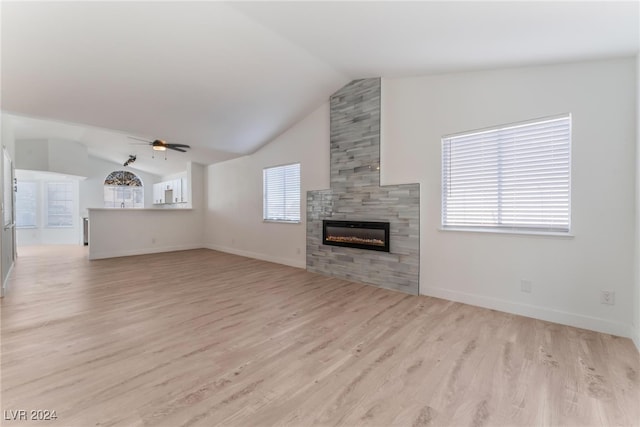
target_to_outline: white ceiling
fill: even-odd
[[[15,126],[16,138],[66,138],[87,144],[92,154],[122,163],[131,154],[139,154],[138,168],[161,175],[183,170],[186,159],[208,164],[253,152],[328,99],[331,94],[352,79],[373,76],[390,77],[584,60],[637,54],[640,46],[638,1],[621,2],[131,2],[2,2],[2,111],[22,116]],[[169,152],[169,160],[150,159],[152,150],[132,143],[127,135],[193,145],[190,153]]]
[[[611,1],[590,2],[532,1],[485,1],[389,2],[235,2],[235,8],[296,44],[349,77],[376,76],[392,77],[421,75],[442,72],[471,70],[584,60],[596,58],[636,54],[640,45],[638,1],[617,2]]]

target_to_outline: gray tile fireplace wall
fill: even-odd
[[[380,120],[381,82],[379,77],[353,81],[333,95],[330,100],[330,189],[307,192],[307,270],[314,272],[416,294],[419,290],[419,184],[380,186]],[[322,223],[323,219],[357,221],[390,221],[390,253],[322,245]]]

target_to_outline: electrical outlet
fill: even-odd
[[[151,242],[153,244],[157,243],[156,242],[156,238],[154,237],[152,237]]]
[[[297,248],[297,249],[296,251],[299,256],[301,253],[301,248]]]
[[[521,291],[525,293],[531,293],[532,291],[532,282],[529,280],[521,280],[520,283]]]
[[[602,304],[613,305],[615,304],[615,293],[614,291],[606,290],[602,290],[601,293],[601,302]]]

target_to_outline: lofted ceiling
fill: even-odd
[[[161,175],[183,170],[187,160],[208,164],[251,153],[326,101],[332,93],[352,79],[375,76],[392,77],[575,61],[638,54],[639,42],[639,2],[198,2],[3,2],[2,6],[2,107],[5,119],[14,121],[16,139],[69,139],[86,144],[91,154],[121,163],[131,154],[138,154],[137,168]],[[152,149],[134,143],[127,135],[192,145],[190,153],[169,152],[167,160],[151,157]]]

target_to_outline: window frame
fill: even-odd
[[[77,201],[74,187],[72,181],[47,181],[44,185],[45,189],[44,193],[45,197],[44,209],[43,210],[45,228],[52,229],[70,229],[76,226],[75,216],[74,212]],[[71,195],[70,200],[56,200],[60,202],[67,202],[71,203],[71,212],[70,210],[71,221],[71,225],[52,225],[50,222],[50,202],[49,187],[52,185],[60,185],[62,184],[70,187],[69,191]]]
[[[108,174],[103,183],[103,207],[107,209],[145,209],[145,198],[144,183],[140,176],[133,172],[124,170],[115,170]],[[136,185],[109,183],[106,182],[118,178],[124,180],[127,179],[127,182],[132,182]],[[124,199],[124,194],[127,189],[130,189],[131,193],[131,199]],[[107,190],[114,196],[113,201],[107,201],[106,198]],[[123,194],[123,199],[116,199],[117,193],[121,190]],[[142,200],[141,204],[136,205],[135,200],[139,198]],[[128,200],[132,200],[132,206],[127,204]],[[122,172],[122,178],[116,175]],[[126,177],[125,173],[131,175],[130,177]],[[141,193],[138,198],[135,193]],[[107,204],[114,204],[111,206],[107,206]]]
[[[302,221],[302,171],[301,162],[293,162],[284,164],[276,165],[263,168],[263,201],[262,218],[263,222],[290,224],[300,224]],[[267,199],[268,195],[267,190],[267,172],[270,170],[284,168],[290,166],[294,166],[298,165],[298,214],[297,219],[291,220],[282,218],[268,217],[267,212]]]
[[[440,173],[441,181],[440,231],[472,232],[521,235],[535,235],[565,237],[574,237],[572,225],[572,180],[573,118],[570,112],[561,114],[505,124],[469,131],[446,135],[441,138],[441,169]],[[535,226],[502,225],[498,224],[488,225],[449,225],[445,224],[446,213],[445,208],[446,204],[445,155],[445,145],[448,140],[458,137],[493,132],[498,132],[534,124],[557,120],[568,119],[567,175],[567,225],[566,229],[557,229],[545,228],[542,224]],[[503,193],[499,189],[497,195],[501,210]],[[496,180],[499,188],[505,182],[501,177]],[[504,145],[496,148],[504,149]],[[496,169],[500,170],[501,166]]]
[[[144,188],[142,187],[110,185],[103,185],[103,207],[109,209],[141,209],[145,208],[144,199]],[[123,198],[119,200],[115,197],[119,191],[125,192],[127,190],[131,190],[131,199],[127,199]],[[114,196],[114,206],[107,206],[106,191],[111,192]],[[143,201],[137,207],[135,201],[137,192],[141,193],[139,197]],[[133,206],[128,206],[127,200],[132,200]],[[120,206],[115,206],[116,202],[122,205],[124,202],[125,206],[124,207]]]
[[[36,229],[40,228],[39,223],[39,214],[40,198],[41,186],[39,181],[29,180],[18,180],[16,185],[17,185],[18,190],[16,193],[16,229]],[[18,220],[19,216],[18,197],[20,186],[24,184],[28,184],[33,185],[34,189],[35,197],[35,205],[33,213],[34,219],[34,225],[18,225]]]

